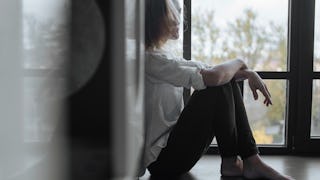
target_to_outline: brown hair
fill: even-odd
[[[172,11],[172,6],[170,9],[170,4],[169,4],[171,0],[146,0],[145,9],[145,43],[146,49],[160,48],[167,40],[170,35],[171,27],[174,22],[178,21],[178,19],[177,15],[173,12]]]

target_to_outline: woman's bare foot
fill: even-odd
[[[294,180],[294,179],[288,176],[284,175],[277,171],[272,168],[262,161],[262,160],[259,155],[253,155],[243,161],[243,174],[245,178],[252,179],[261,178],[265,178],[273,180]]]
[[[243,164],[242,160],[237,157],[231,157],[229,158],[222,158],[222,160],[220,172],[222,176],[243,176]]]

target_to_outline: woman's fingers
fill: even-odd
[[[257,90],[257,88],[251,87],[250,86],[254,99],[257,100],[258,98],[258,94],[256,90]]]
[[[266,85],[264,83],[264,86],[269,96],[271,97],[271,94],[268,89]]]
[[[265,103],[268,107],[269,104],[273,105],[272,104],[271,98],[267,89],[268,88],[262,87],[263,88],[259,89],[264,96],[265,98],[265,102],[264,105]]]
[[[264,100],[264,104],[267,106],[269,106],[271,104],[272,106],[272,104],[267,98]]]
[[[253,94],[254,99],[256,100],[258,99],[258,95],[257,90],[258,90],[262,93],[265,98],[264,102],[263,103],[267,106],[272,105],[271,96],[271,94],[268,89],[266,85],[257,73],[255,73],[253,74],[257,76],[251,76],[253,77],[249,79],[249,85],[251,90]]]

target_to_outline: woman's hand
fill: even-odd
[[[271,96],[271,95],[266,85],[261,78],[256,72],[252,71],[251,70],[248,74],[248,78],[249,86],[253,94],[254,99],[256,100],[258,99],[258,95],[257,90],[258,90],[262,93],[265,98],[264,103],[267,106],[272,105]]]

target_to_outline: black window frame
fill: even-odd
[[[320,79],[320,72],[313,72],[314,32],[315,0],[302,1],[300,0],[288,0],[288,25],[287,60],[287,70],[282,72],[266,71],[259,71],[258,73],[263,79],[276,80],[286,80],[287,82],[286,112],[285,131],[285,136],[286,140],[284,145],[258,145],[261,154],[309,154],[311,153],[319,155],[320,143],[320,139],[311,139],[310,136],[311,112],[312,100],[312,80],[316,79]],[[185,14],[184,13],[185,18],[183,40],[183,55],[184,59],[189,60],[191,59],[191,35],[192,29],[191,24],[192,14],[191,7],[192,5],[191,0],[184,0]],[[216,146],[210,146],[207,154],[215,154],[219,151]],[[190,90],[185,88],[184,97],[186,104],[190,96]],[[243,88],[243,83],[241,85]]]

